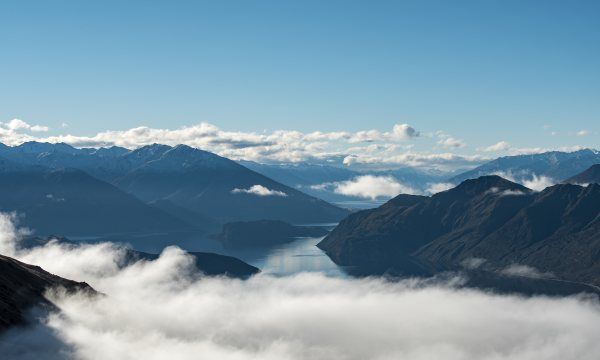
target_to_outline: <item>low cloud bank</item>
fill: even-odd
[[[374,200],[378,198],[390,198],[400,194],[415,194],[419,192],[411,187],[403,184],[393,177],[389,176],[362,175],[350,180],[332,183],[334,193],[345,195],[371,199]]]
[[[492,174],[502,177],[513,182],[519,183],[528,188],[537,191],[541,191],[550,186],[556,184],[555,180],[549,177],[542,175],[538,175],[534,173],[526,172],[516,173],[510,172],[499,171]]]
[[[457,289],[445,284],[427,285],[417,280],[409,280],[393,283],[377,279],[349,279],[329,278],[319,274],[301,274],[289,277],[256,276],[246,281],[203,277],[195,271],[192,259],[183,251],[174,247],[166,249],[159,259],[123,266],[122,249],[110,244],[71,246],[52,243],[29,250],[20,250],[18,244],[19,234],[8,215],[0,217],[0,249],[3,253],[38,265],[61,276],[85,281],[108,296],[92,298],[81,295],[49,294],[63,311],[49,317],[44,326],[18,334],[11,334],[13,340],[21,336],[29,342],[18,355],[11,350],[12,341],[0,341],[0,353],[13,355],[15,359],[52,358],[40,339],[50,331],[65,348],[56,357],[88,360],[143,359],[307,359],[498,359],[569,359],[596,360],[600,355],[600,343],[596,340],[600,329],[600,304],[595,300],[579,297],[564,298],[501,296],[474,290]]]
[[[284,192],[270,189],[264,186],[260,185],[254,185],[247,189],[234,188],[231,192],[234,194],[250,194],[260,196],[276,196],[285,197],[288,195]]]

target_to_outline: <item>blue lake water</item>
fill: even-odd
[[[251,264],[261,269],[263,273],[279,276],[291,275],[302,272],[320,272],[328,276],[341,277],[345,277],[346,275],[341,268],[332,261],[326,254],[315,246],[322,238],[300,238],[292,242],[270,249],[262,255],[258,254],[248,257],[242,253],[234,254]]]
[[[328,276],[341,277],[347,276],[342,269],[315,245],[324,238],[299,238],[291,242],[265,249],[238,251],[224,249],[219,242],[203,234],[183,232],[165,234],[121,235],[90,237],[68,237],[72,240],[91,242],[97,242],[108,241],[124,243],[136,250],[152,253],[159,253],[167,246],[176,245],[187,251],[194,252],[210,252],[233,256],[261,269],[263,273],[279,276],[283,276],[303,272],[320,272]],[[332,228],[337,224],[314,224]]]

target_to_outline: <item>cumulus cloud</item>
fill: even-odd
[[[445,148],[459,148],[466,147],[466,143],[464,141],[457,139],[453,137],[447,137],[442,139],[441,139],[436,143],[439,145]]]
[[[9,145],[17,145],[27,141],[38,139],[30,133],[40,132],[45,132],[49,130],[48,126],[36,125],[32,125],[20,119],[13,119],[7,122],[0,122],[0,142]]]
[[[15,354],[13,341],[0,341],[0,353],[13,355],[12,360],[52,358],[53,354],[39,338],[50,331],[65,347],[55,357],[83,360],[142,359],[254,359],[437,359],[462,360],[477,359],[500,360],[567,359],[596,360],[600,355],[600,343],[596,340],[600,327],[600,305],[595,299],[580,297],[563,298],[502,296],[491,293],[457,288],[449,284],[425,282],[412,279],[396,282],[379,279],[341,279],[306,273],[287,277],[255,276],[246,281],[200,276],[195,270],[192,258],[177,248],[167,248],[157,260],[122,265],[122,253],[119,247],[108,244],[78,246],[53,243],[31,249],[18,249],[19,234],[7,216],[0,219],[0,247],[3,253],[40,266],[58,275],[86,282],[106,295],[98,297],[50,291],[48,295],[62,310],[50,316],[36,335],[29,335],[22,353]],[[14,340],[24,333],[12,334]]]
[[[583,129],[577,132],[576,133],[577,136],[585,136],[589,135],[589,131],[585,129]]]
[[[492,174],[497,175],[514,182],[519,183],[528,188],[537,191],[541,191],[550,186],[556,184],[555,180],[549,177],[543,175],[539,175],[527,171],[523,172],[499,171]]]
[[[414,129],[414,128],[407,124],[397,124],[393,126],[393,132],[392,130],[393,137],[394,137],[401,140],[406,140],[420,136],[420,133]]]
[[[488,152],[497,152],[509,150],[511,147],[510,143],[506,141],[501,141],[497,143],[489,146],[481,150]]]
[[[284,192],[270,189],[261,185],[254,185],[247,189],[234,188],[231,192],[234,194],[250,194],[260,196],[276,196],[285,197],[288,195]]]
[[[418,191],[397,181],[393,176],[386,176],[362,175],[350,180],[333,183],[334,192],[339,194],[364,198],[368,198],[374,200],[378,198],[385,197],[390,198],[402,193],[407,194],[416,194]]]
[[[63,142],[76,147],[102,147],[119,146],[131,149],[155,143],[170,145],[184,144],[216,153],[234,160],[249,160],[267,163],[292,163],[304,161],[324,163],[339,163],[344,160],[346,165],[355,165],[369,166],[374,164],[415,166],[437,168],[453,168],[467,165],[471,166],[481,163],[485,158],[478,156],[462,156],[446,153],[441,154],[421,153],[410,151],[413,145],[408,142],[420,137],[421,133],[409,124],[394,124],[389,132],[375,129],[362,130],[354,132],[343,131],[325,132],[318,131],[307,133],[291,130],[278,130],[270,132],[253,132],[225,131],[212,124],[204,122],[194,125],[171,129],[141,126],[125,130],[108,130],[89,136],[65,134],[44,137],[32,135],[32,131],[48,130],[47,127],[36,125],[32,126],[20,120],[7,123],[0,126],[0,141],[10,145],[15,145],[32,140],[54,143]],[[463,146],[459,140],[449,139],[446,144],[451,148],[457,148]],[[61,129],[67,129],[64,123]]]

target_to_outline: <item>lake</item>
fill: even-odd
[[[342,269],[337,265],[322,251],[315,245],[324,238],[300,238],[288,243],[266,249],[246,250],[240,251],[224,249],[219,241],[213,239],[205,234],[190,232],[175,232],[173,233],[158,233],[152,234],[100,236],[96,237],[68,237],[72,240],[88,242],[100,242],[107,241],[123,243],[136,250],[151,253],[159,253],[167,246],[176,245],[189,252],[210,252],[237,257],[254,266],[260,268],[263,273],[279,276],[283,276],[303,272],[320,272],[328,276],[341,277],[347,276]],[[309,224],[314,225],[325,226],[331,229],[337,224]]]

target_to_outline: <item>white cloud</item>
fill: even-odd
[[[486,261],[486,259],[482,258],[473,257],[465,259],[461,262],[461,266],[462,266],[467,269],[477,269],[481,267]]]
[[[537,191],[541,191],[550,186],[556,184],[555,180],[549,177],[543,175],[539,175],[529,172],[520,172],[516,173],[510,172],[498,171],[493,173],[493,175],[497,175],[506,179],[514,182],[519,183],[528,188]]]
[[[530,179],[524,179],[522,183],[525,186],[533,190],[540,191],[544,190],[546,188],[555,184],[556,183],[552,178],[545,176],[538,176],[534,174]]]
[[[584,129],[581,130],[577,132],[576,133],[577,136],[585,136],[589,135],[589,131]]]
[[[119,146],[131,149],[155,143],[170,145],[184,144],[211,152],[235,160],[248,160],[266,163],[290,163],[305,162],[335,164],[343,164],[360,168],[380,169],[408,166],[447,171],[470,168],[489,160],[489,156],[484,156],[479,154],[461,155],[449,152],[441,153],[414,150],[415,143],[409,141],[421,137],[420,132],[408,124],[396,124],[388,131],[370,129],[353,132],[343,131],[324,132],[316,131],[307,133],[291,130],[283,130],[255,132],[225,131],[214,125],[204,122],[194,125],[171,129],[141,126],[125,130],[111,130],[100,132],[91,136],[80,136],[68,134],[41,137],[36,132],[49,130],[47,126],[29,124],[21,120],[15,119],[5,123],[0,123],[0,142],[10,145],[17,145],[32,140],[54,143],[63,142],[76,147],[100,147]],[[465,142],[439,131],[434,134],[429,132],[423,138],[423,142],[429,142],[428,148],[435,149],[435,144],[445,148],[454,149],[465,147]],[[511,147],[506,150],[510,155],[540,153],[549,150],[544,148],[515,148]],[[68,128],[62,126],[64,132]],[[439,140],[432,140],[435,136]]]
[[[413,167],[429,167],[444,170],[454,169],[460,167],[472,167],[491,159],[478,155],[459,155],[451,153],[420,153],[408,151],[401,154],[392,154],[384,156],[380,156],[369,154],[352,155],[346,156],[343,160],[343,164],[348,166],[364,164],[365,165],[373,164],[390,165],[397,165]]]
[[[451,137],[448,137],[441,139],[436,143],[439,145],[446,148],[461,148],[466,147],[466,143],[464,141]]]
[[[600,329],[600,305],[596,299],[580,297],[567,298],[503,296],[481,291],[460,289],[444,283],[424,283],[417,280],[390,282],[380,279],[349,279],[331,278],[318,274],[302,274],[286,277],[256,276],[246,281],[203,277],[195,272],[193,259],[177,248],[166,249],[157,260],[124,265],[121,249],[109,244],[70,246],[54,243],[32,250],[13,251],[6,254],[40,266],[55,274],[87,282],[106,296],[92,298],[79,294],[49,293],[50,298],[62,309],[37,329],[38,333],[25,338],[26,330],[17,330],[0,341],[0,353],[13,360],[71,358],[79,360],[146,359],[150,360],[169,359],[185,360],[199,358],[233,360],[365,359],[530,360],[559,360],[565,359],[596,360],[600,355],[600,343],[596,340]],[[0,217],[0,248],[16,248],[14,229]],[[39,338],[50,331],[68,348],[66,353],[52,353]],[[22,353],[14,353],[15,344],[22,343],[27,339]]]
[[[24,121],[19,119],[13,119],[5,123],[0,122],[0,142],[9,145],[17,145],[29,141],[38,139],[30,133],[32,132],[45,132],[49,130],[49,127],[38,125],[31,125]]]
[[[390,131],[384,132],[374,129],[351,132],[344,131],[324,132],[318,131],[307,133],[291,130],[279,130],[259,133],[255,132],[224,131],[214,125],[204,122],[194,125],[171,129],[152,128],[144,126],[119,131],[111,130],[100,132],[91,136],[81,136],[65,134],[37,138],[28,132],[49,130],[46,126],[36,125],[32,126],[21,120],[16,119],[4,124],[0,124],[0,141],[11,146],[33,140],[53,143],[62,142],[78,147],[100,147],[119,146],[131,149],[155,143],[170,145],[184,144],[216,153],[222,156],[237,160],[243,159],[264,162],[299,162],[303,161],[320,162],[341,161],[345,156],[352,155],[349,149],[372,144],[373,155],[389,156],[391,152],[400,152],[404,147],[395,144],[419,137],[419,132],[407,124],[395,124]],[[61,128],[66,129],[68,124],[63,123]]]
[[[260,196],[276,196],[285,197],[288,195],[284,192],[270,189],[261,185],[254,185],[247,189],[236,188],[231,191],[233,194],[238,194],[242,193],[255,195]]]
[[[500,273],[509,276],[525,277],[534,278],[554,278],[554,274],[547,272],[540,272],[539,270],[529,266],[517,264],[512,264],[500,270]]]
[[[414,129],[414,128],[407,124],[397,124],[393,126],[393,130],[392,133],[394,138],[401,140],[406,140],[421,136],[420,135],[420,133]]]
[[[429,183],[427,189],[426,187],[425,193],[430,194],[434,194],[448,190],[456,186],[455,184],[449,183]]]
[[[497,152],[509,150],[511,147],[509,143],[505,141],[501,141],[497,143],[487,147],[483,149],[483,151],[490,152]]]
[[[384,176],[362,175],[350,180],[333,183],[334,188],[334,192],[343,195],[374,199],[385,197],[390,198],[402,193],[405,194],[416,194],[418,191],[397,181],[393,176]]]
[[[35,132],[45,132],[49,130],[50,129],[46,126],[36,125],[31,125],[22,120],[18,119],[13,119],[6,123],[0,123],[0,126],[4,127],[9,130],[12,131],[23,130],[27,130]]]

